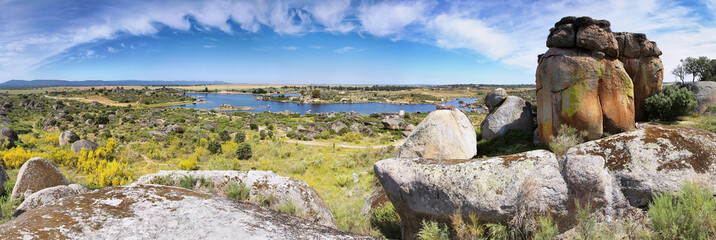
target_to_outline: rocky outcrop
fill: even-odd
[[[310,186],[303,181],[293,178],[280,176],[270,171],[250,171],[246,172],[236,171],[160,171],[159,173],[146,175],[139,178],[135,184],[145,184],[156,183],[160,181],[165,184],[180,186],[180,179],[190,175],[195,179],[205,179],[211,182],[210,187],[205,189],[208,192],[213,191],[222,195],[228,183],[233,182],[245,184],[251,188],[250,199],[256,202],[263,198],[272,199],[269,205],[276,206],[285,201],[291,201],[297,205],[302,210],[302,215],[311,221],[322,225],[335,227],[336,223],[332,213],[318,193]],[[197,189],[202,190],[201,185]]]
[[[181,127],[177,125],[171,125],[167,126],[162,130],[168,134],[169,133],[177,133],[179,134],[184,133],[185,130]]]
[[[416,127],[404,120],[404,118],[397,115],[390,115],[388,116],[387,116],[383,119],[381,121],[385,129],[393,130],[410,131],[411,131]]]
[[[705,130],[683,127],[641,124],[636,130],[581,144],[570,149],[561,161],[566,181],[570,189],[570,195],[582,202],[591,202],[594,207],[601,209],[606,215],[617,214],[622,210],[631,207],[645,208],[655,194],[676,191],[686,182],[701,182],[715,191],[716,187],[712,182],[716,177],[716,135]]]
[[[71,147],[72,151],[76,153],[80,153],[83,149],[87,151],[94,151],[99,147],[98,144],[88,140],[83,139],[75,142],[71,145]]]
[[[505,100],[508,96],[506,90],[502,88],[497,88],[488,93],[485,98],[485,104],[491,112]]]
[[[609,22],[604,20],[594,20],[588,17],[565,17],[552,28],[546,44],[550,49],[539,57],[539,63],[536,74],[537,102],[537,117],[540,141],[547,144],[556,133],[562,123],[588,132],[587,139],[592,140],[600,138],[604,132],[617,133],[632,129],[635,123],[634,84],[624,65],[619,59],[619,43],[611,32]],[[574,31],[574,47],[568,47],[565,43],[570,41]]]
[[[390,201],[383,187],[380,186],[373,191],[368,197],[365,201],[360,213],[367,218],[369,218],[376,208],[386,206],[384,205],[390,202]]]
[[[82,185],[76,184],[71,184],[66,186],[62,185],[57,186],[43,189],[30,195],[18,206],[13,214],[13,217],[17,217],[23,213],[33,209],[38,208],[57,200],[67,197],[73,196],[79,194],[86,193],[92,190]]]
[[[5,190],[4,185],[6,181],[11,180],[2,166],[0,166],[0,195],[1,195],[5,194]],[[0,216],[1,218],[1,214],[0,212]]]
[[[710,106],[716,105],[716,82],[702,81],[698,81],[700,82],[689,83],[684,86],[691,91],[694,95],[698,103],[697,111],[702,113]]]
[[[59,139],[60,146],[62,146],[73,143],[81,139],[80,138],[76,133],[75,133],[71,131],[65,131],[60,134]]]
[[[422,219],[431,219],[443,222],[449,222],[450,215],[459,210],[466,214],[476,214],[481,221],[496,222],[505,222],[510,220],[519,209],[528,209],[534,212],[549,212],[559,215],[566,214],[568,195],[567,186],[559,170],[558,162],[554,154],[543,150],[539,150],[519,154],[485,159],[457,160],[430,160],[415,158],[395,158],[379,161],[374,166],[375,173],[400,216],[402,221],[403,239],[413,239],[419,230]]]
[[[332,130],[337,133],[344,128],[345,128],[349,127],[344,123],[341,121],[332,121],[334,122],[330,122],[326,123],[326,128],[329,128],[327,129]]]
[[[16,145],[14,143],[19,140],[18,136],[15,131],[9,128],[4,128],[0,129],[0,142],[4,147],[9,148],[13,147]]]
[[[619,59],[623,64],[626,71],[632,80],[634,85],[634,94],[635,116],[636,121],[642,121],[646,120],[644,114],[644,105],[645,99],[661,91],[663,79],[663,64],[659,57],[662,53],[654,42],[647,39],[645,34],[639,33],[618,32],[613,34],[619,45]]]
[[[22,196],[27,191],[36,192],[46,188],[62,185],[67,185],[70,183],[67,179],[57,168],[44,158],[36,157],[30,159],[23,164],[20,169],[11,195],[11,199],[14,200]]]
[[[503,102],[495,107],[485,118],[481,125],[481,133],[483,139],[489,140],[504,134],[509,130],[516,130],[528,132],[533,132],[535,127],[534,118],[532,112],[532,108],[530,103],[518,97],[512,96],[508,96]]]
[[[106,238],[121,239],[316,239],[372,239],[369,237],[345,232],[329,227],[323,226],[298,218],[261,208],[251,204],[235,202],[223,197],[213,197],[208,194],[176,187],[152,185],[131,185],[107,188],[54,201],[44,206],[27,212],[0,227],[0,236],[9,239],[102,239]]]
[[[400,148],[397,153],[397,158],[408,158],[417,157],[431,159],[471,159],[477,152],[477,145],[476,134],[473,126],[466,115],[453,107],[441,107],[427,115],[407,138],[405,142]]]

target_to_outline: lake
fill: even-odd
[[[409,104],[405,105],[373,102],[371,103],[338,103],[316,104],[301,104],[293,102],[283,102],[260,100],[254,99],[252,94],[227,94],[205,93],[189,93],[186,95],[205,100],[205,103],[195,104],[190,104],[174,107],[181,108],[203,109],[208,110],[218,107],[223,104],[230,104],[236,107],[246,106],[256,109],[244,112],[283,112],[287,110],[295,113],[299,113],[303,114],[309,110],[313,113],[348,112],[352,111],[363,114],[399,112],[401,110],[408,112],[426,112],[435,110],[435,104]],[[473,108],[460,108],[460,99],[467,103],[473,103],[477,100],[474,98],[456,98],[441,104],[451,105],[469,112]],[[267,108],[258,108],[261,106],[271,106]]]

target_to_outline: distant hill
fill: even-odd
[[[222,84],[226,84],[226,82],[216,81],[156,81],[134,80],[118,80],[114,81],[94,80],[77,81],[57,80],[11,80],[0,84],[0,89],[13,89],[26,88],[49,87],[59,87],[64,86],[68,87],[87,86],[124,86],[128,85],[151,86],[166,86],[189,85],[203,85]]]

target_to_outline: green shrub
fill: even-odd
[[[342,135],[340,136],[344,135],[350,131],[348,128],[343,128],[339,130],[338,135]]]
[[[250,187],[243,183],[239,184],[235,182],[230,182],[227,186],[225,192],[226,196],[230,198],[235,200],[242,201],[248,200],[250,195],[251,189]]]
[[[242,160],[249,159],[252,157],[252,152],[251,145],[248,143],[244,142],[240,144],[239,145],[236,151],[237,158]]]
[[[199,181],[200,185],[207,188],[212,186],[213,185],[212,181],[208,179],[203,176],[202,175],[200,179],[199,177]]]
[[[278,211],[282,213],[292,215],[298,217],[303,217],[303,212],[300,206],[299,206],[293,201],[289,199],[287,199],[280,202],[277,208]]]
[[[255,123],[250,123],[249,125],[251,130],[256,130],[258,129],[258,125]]]
[[[648,214],[650,219],[650,226],[662,239],[709,239],[716,236],[715,228],[716,226],[716,203],[710,190],[691,183],[686,183],[679,192],[656,194],[653,201],[649,206]]]
[[[351,143],[360,143],[363,139],[363,135],[360,133],[348,133],[343,136],[343,141]]]
[[[560,158],[572,147],[582,142],[583,142],[585,136],[587,136],[587,132],[583,131],[579,132],[574,128],[564,124],[562,124],[558,132],[557,136],[553,137],[549,144],[550,149]]]
[[[157,177],[153,178],[150,182],[153,184],[169,186],[173,185],[173,183],[172,179],[168,176],[165,176],[161,177]]]
[[[265,140],[267,136],[267,131],[265,130],[261,130],[259,133],[260,138],[261,140]]]
[[[212,154],[216,154],[221,152],[221,143],[217,140],[213,140],[208,143],[207,148]]]
[[[401,230],[400,226],[401,222],[399,216],[395,210],[395,208],[391,202],[386,202],[385,204],[378,207],[373,213],[370,217],[370,222],[371,226],[379,231],[385,237],[391,239],[401,239]]]
[[[196,183],[196,180],[193,175],[185,175],[179,179],[180,185],[184,188],[189,189],[193,189]]]
[[[536,149],[533,143],[533,134],[534,133],[516,130],[508,130],[504,135],[498,136],[490,140],[482,139],[478,141],[478,148],[477,156],[484,156],[488,157],[508,155],[513,154],[520,153]]]
[[[223,130],[219,132],[219,139],[222,141],[227,141],[231,139],[229,132],[227,130]]]
[[[587,240],[591,239],[595,239],[597,235],[596,228],[596,223],[591,213],[591,204],[587,203],[583,205],[577,200],[575,203],[577,211],[576,217],[577,223],[576,230],[581,239]]]
[[[670,86],[664,88],[662,92],[656,94],[646,99],[644,105],[644,110],[647,118],[651,120],[674,121],[677,117],[685,115],[695,108],[698,105],[692,92],[684,87]]]
[[[553,220],[551,216],[547,215],[548,216],[541,216],[537,218],[538,229],[534,234],[534,240],[550,240],[555,239],[558,234],[559,234],[558,227]]]
[[[238,143],[243,143],[246,139],[246,133],[243,131],[239,131],[235,134],[234,141]]]
[[[340,187],[344,187],[348,185],[351,181],[351,177],[352,176],[343,174],[335,177],[336,184]]]
[[[417,234],[417,238],[421,240],[449,240],[449,232],[448,227],[444,224],[440,224],[434,221],[428,221],[422,220],[422,227]]]

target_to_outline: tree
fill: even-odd
[[[682,84],[684,83],[684,79],[687,73],[683,65],[678,65],[674,70],[673,68],[672,74],[676,76],[682,83]]]
[[[677,117],[685,115],[693,109],[698,106],[693,93],[684,87],[670,86],[664,88],[662,92],[656,94],[646,99],[644,107],[647,115],[650,120],[674,121]]]
[[[314,98],[320,98],[321,94],[321,91],[318,89],[316,89],[311,92],[311,97]]]
[[[684,68],[685,72],[692,75],[692,82],[696,82],[695,81],[697,77],[701,80],[708,80],[703,77],[709,77],[712,66],[711,67],[711,62],[706,56],[702,56],[698,58],[688,57],[686,59],[682,59],[681,62]]]

